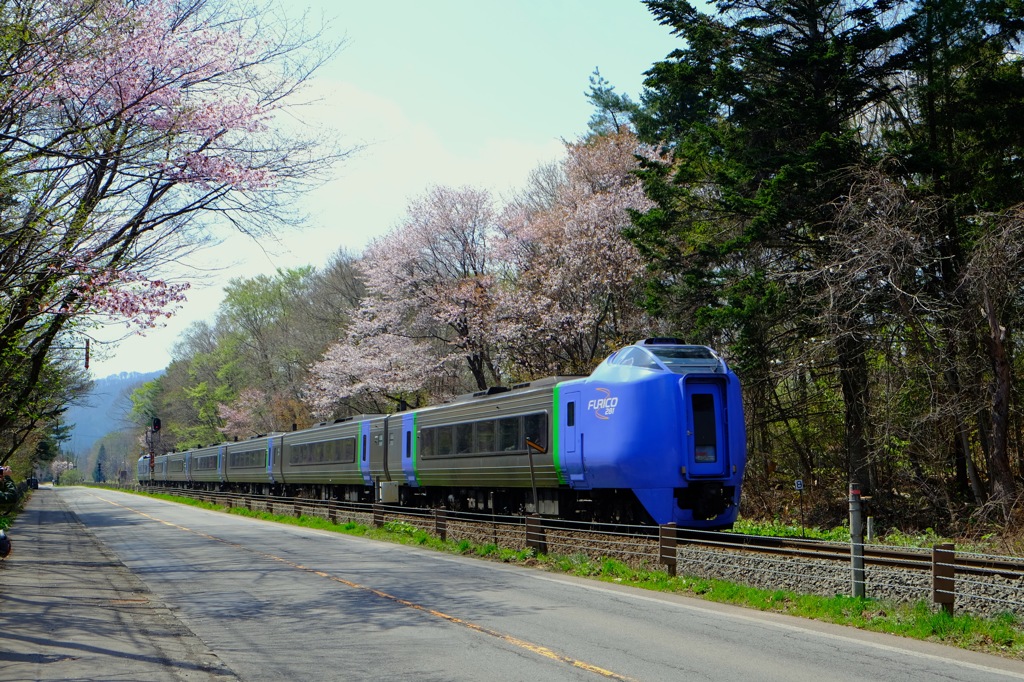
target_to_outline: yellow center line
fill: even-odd
[[[95,497],[112,505],[126,510],[162,524],[226,545],[243,550],[286,565],[295,569],[318,576],[373,595],[480,633],[485,634],[549,659],[568,664],[610,679],[632,682],[632,678],[627,677],[605,669],[556,652],[547,647],[530,642],[516,637],[424,606],[368,586],[362,585],[328,573],[310,568],[281,557],[261,551],[167,521],[100,496],[90,493]]]

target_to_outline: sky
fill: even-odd
[[[409,202],[436,185],[469,186],[491,190],[499,200],[525,185],[531,170],[562,157],[564,141],[577,139],[586,132],[592,108],[585,95],[595,67],[618,92],[638,98],[646,69],[678,47],[680,42],[654,20],[640,0],[393,0],[383,3],[360,0],[307,0],[306,5],[279,0],[292,17],[304,12],[306,21],[331,41],[345,41],[342,50],[311,79],[304,97],[319,102],[293,115],[310,124],[329,128],[344,145],[361,149],[337,165],[326,183],[303,198],[297,209],[309,216],[301,228],[280,233],[277,240],[257,243],[242,235],[223,233],[221,243],[198,254],[188,265],[199,275],[192,283],[187,301],[163,327],[126,338],[123,324],[100,330],[93,348],[90,371],[96,379],[124,372],[153,372],[168,366],[171,349],[190,324],[205,320],[212,324],[227,281],[307,265],[321,267],[341,248],[359,254],[373,237],[387,233],[401,222]]]

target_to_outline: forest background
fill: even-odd
[[[588,136],[567,143],[563,161],[537,170],[518,196],[501,202],[479,187],[435,187],[409,204],[403,223],[358,254],[341,251],[324,268],[298,268],[232,282],[214,321],[193,325],[181,340],[164,375],[134,392],[131,410],[139,433],[161,418],[161,448],[187,447],[314,423],[332,417],[436,402],[467,391],[549,375],[586,373],[610,351],[646,336],[669,333],[720,350],[743,381],[749,445],[742,514],[749,518],[794,516],[793,479],[803,479],[810,522],[841,522],[848,483],[856,479],[870,493],[873,513],[881,524],[955,532],[1021,525],[1024,437],[1017,377],[1024,254],[1024,61],[1021,54],[1024,8],[1018,0],[720,2],[708,13],[686,2],[647,0],[653,19],[674,30],[680,48],[650,69],[638,102],[620,94],[596,73],[588,96],[596,108]],[[51,351],[42,362],[55,384],[50,413],[27,428],[12,408],[0,428],[27,435],[6,456],[44,461],[60,443],[60,411],[75,394],[67,361]],[[220,188],[215,200],[262,189],[263,178],[214,175],[205,161],[201,189]],[[35,348],[24,334],[0,350]],[[180,170],[174,181],[195,191],[195,178]],[[301,169],[276,169],[287,177],[302,177]],[[183,170],[200,167],[183,155]]]

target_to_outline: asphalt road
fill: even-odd
[[[38,499],[66,512],[81,534],[60,548],[71,556],[51,558],[68,578],[76,573],[108,573],[132,595],[81,603],[79,619],[94,611],[119,614],[95,629],[76,623],[74,633],[56,632],[61,649],[46,650],[43,634],[14,640],[23,651],[27,641],[44,649],[35,662],[22,651],[8,669],[0,639],[0,679],[67,679],[71,669],[76,679],[407,680],[730,680],[985,680],[1024,680],[1023,663],[909,640],[551,574],[539,571],[206,511],[112,491],[72,488],[37,492]],[[74,559],[75,548],[94,545],[106,560]],[[0,618],[6,618],[20,606],[8,603],[6,591],[0,595]],[[25,577],[13,564],[1,567],[0,580]],[[37,575],[47,575],[45,557],[35,557]],[[71,646],[79,657],[61,658]],[[22,534],[14,527],[16,550]]]

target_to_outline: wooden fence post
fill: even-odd
[[[433,509],[434,523],[434,534],[443,541],[447,541],[447,535],[446,512],[444,509]]]
[[[932,554],[932,594],[933,602],[940,605],[945,612],[952,615],[954,610],[955,594],[955,548],[953,544],[934,544]]]
[[[676,523],[669,523],[664,525],[659,526],[659,532],[660,562],[665,565],[667,571],[670,576],[675,577],[677,572],[677,549]]]
[[[533,549],[539,554],[547,554],[546,532],[541,517],[535,515],[525,516],[526,546]]]

